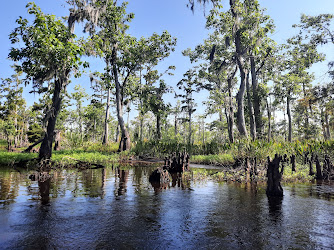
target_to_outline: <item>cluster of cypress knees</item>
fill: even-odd
[[[164,165],[163,167],[159,167],[150,175],[149,180],[152,183],[159,183],[163,184],[168,183],[171,181],[170,177],[170,173],[177,173],[177,172],[181,173],[188,170],[189,168],[189,154],[185,152],[182,153],[178,153],[174,152],[174,153],[164,159]]]
[[[270,197],[283,197],[283,189],[280,183],[283,175],[284,169],[286,164],[291,164],[291,169],[294,173],[296,170],[296,156],[292,154],[289,158],[286,154],[282,156],[277,154],[272,161],[268,155],[267,162],[267,185],[266,194]],[[150,175],[149,180],[152,183],[156,183],[165,184],[170,182],[170,173],[181,172],[187,171],[189,168],[189,154],[185,152],[181,153],[174,153],[165,159],[163,167],[159,167]],[[309,175],[315,175],[316,180],[334,180],[334,166],[328,155],[324,156],[323,166],[322,167],[318,156],[312,153],[306,152],[304,155],[304,165],[309,164]],[[256,166],[256,158],[253,159],[252,164],[250,159],[245,158],[244,164],[245,162],[246,182],[255,180],[258,173]],[[316,172],[314,172],[313,167],[314,162],[316,167]]]

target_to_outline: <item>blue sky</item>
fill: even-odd
[[[176,83],[181,79],[183,74],[191,67],[189,60],[181,55],[181,51],[189,47],[193,48],[207,37],[208,32],[205,28],[205,19],[202,8],[198,7],[194,14],[186,7],[187,0],[129,0],[128,12],[135,12],[135,17],[130,26],[130,33],[136,37],[149,36],[154,32],[160,33],[165,30],[169,31],[171,35],[177,37],[178,41],[176,51],[160,65],[162,71],[170,65],[176,65],[175,76],[166,78],[167,84],[175,87]],[[267,9],[266,13],[270,15],[276,26],[276,31],[272,38],[278,43],[284,43],[286,39],[297,33],[297,30],[292,28],[292,24],[299,23],[301,13],[309,15],[316,15],[322,13],[334,13],[334,0],[260,0],[261,7]],[[25,0],[2,1],[2,14],[0,18],[2,24],[0,27],[0,78],[8,77],[13,73],[10,67],[12,62],[6,59],[11,46],[8,35],[16,26],[15,20],[20,16],[28,17],[25,6],[30,1]],[[34,2],[40,6],[43,12],[50,13],[60,16],[68,15],[68,11],[65,6],[64,0],[38,0]],[[321,82],[324,78],[322,77],[327,70],[327,62],[317,65],[313,69],[316,73],[316,80]],[[88,77],[84,77],[74,80],[71,84],[72,88],[76,84],[81,84],[89,92],[90,83]],[[92,70],[102,70],[104,66],[103,62],[96,59],[91,61]],[[204,111],[201,103],[207,96],[202,93],[195,96],[199,104],[199,112]],[[25,94],[29,105],[38,100],[38,96],[28,95],[26,90]],[[333,47],[324,47],[323,49],[328,54],[330,59],[334,59]],[[228,8],[228,0],[222,0],[223,8]],[[211,7],[207,5],[207,10]],[[168,101],[173,101],[171,97]]]

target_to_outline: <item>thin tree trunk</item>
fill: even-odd
[[[233,76],[228,79],[228,88],[229,100],[228,117],[228,128],[229,140],[232,144],[234,141],[233,129],[234,123],[234,114],[233,107],[232,90],[232,84],[233,78],[235,74],[234,72]]]
[[[271,139],[271,107],[268,101],[268,98],[267,101],[267,108],[268,124],[268,128],[267,139],[269,143]]]
[[[143,140],[143,133],[144,119],[142,112],[140,115],[140,142],[144,141]]]
[[[157,114],[156,121],[156,129],[157,133],[156,135],[158,140],[162,139],[161,138],[161,124],[160,126],[161,119],[160,114]]]
[[[250,120],[250,131],[252,139],[253,140],[255,140],[257,136],[256,135],[256,129],[254,113],[253,107],[250,94],[249,77],[249,72],[247,72],[246,79],[247,98],[248,108]]]
[[[105,116],[104,131],[104,135],[102,144],[108,144],[108,140],[109,128],[108,124],[110,109],[110,100],[111,88],[108,88],[107,99],[106,111]]]
[[[174,131],[175,137],[177,135],[178,131],[177,115],[178,114],[175,114],[174,123]]]
[[[324,116],[325,117],[326,129],[327,139],[330,140],[331,138],[330,128],[328,116],[328,112],[326,108]]]
[[[119,136],[120,132],[120,129],[119,124],[117,124],[116,135],[115,141],[118,143],[120,142]]]
[[[305,112],[305,116],[304,114],[305,118],[305,133],[304,135],[306,140],[309,139],[309,116],[308,112],[307,107],[304,108]],[[303,95],[305,101],[306,99],[306,88],[305,83],[302,83]]]
[[[96,142],[96,120],[94,117],[94,124],[93,128],[94,130],[93,137],[93,141]]]
[[[223,120],[223,110],[222,112],[223,107],[222,106],[219,110],[219,123],[220,121],[219,125],[220,135],[220,139],[223,140],[224,131]],[[225,117],[228,119],[226,111],[226,106],[225,109]]]
[[[322,108],[320,110],[320,117],[321,115],[320,123],[321,125],[324,138],[324,140],[325,140],[329,139],[327,137],[326,126],[324,120],[325,120],[324,116],[324,112]]]
[[[121,140],[119,146],[119,151],[125,151],[130,149],[131,144],[130,140],[130,136],[124,122],[123,115],[123,108],[121,90],[121,86],[119,82],[118,76],[118,72],[116,62],[117,57],[116,52],[116,45],[114,45],[114,48],[112,54],[112,59],[113,73],[115,82],[116,90],[116,108],[118,120],[121,131]]]
[[[192,120],[191,122],[192,116],[192,108],[191,108],[188,115],[189,115],[189,135],[188,142],[189,146],[192,145]]]
[[[255,62],[254,57],[250,57],[251,67],[252,88],[253,92],[253,100],[254,114],[256,127],[257,135],[260,136],[262,135],[262,129],[263,125],[260,108],[260,102],[261,102],[258,91],[258,83],[255,65]]]
[[[292,123],[291,116],[290,101],[290,93],[288,93],[287,100],[287,107],[288,123],[288,141],[291,142],[292,140]]]
[[[244,95],[245,91],[246,77],[245,70],[243,69],[241,64],[240,63],[239,68],[241,80],[239,90],[236,97],[237,101],[237,121],[238,129],[240,136],[248,137],[246,127],[244,113]]]

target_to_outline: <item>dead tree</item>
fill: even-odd
[[[284,168],[284,166],[283,165],[280,171],[279,167],[280,169],[280,163],[282,159],[282,157],[276,154],[274,159],[270,162],[270,157],[268,157],[267,179],[267,186],[266,193],[268,197],[282,197],[283,195],[283,189],[280,183]]]

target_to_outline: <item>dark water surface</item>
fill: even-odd
[[[16,172],[12,170],[0,169],[0,249],[167,249],[334,249],[334,186],[329,183],[284,185],[284,198],[271,200],[266,197],[264,186],[219,183],[206,177],[217,171],[213,169],[194,169],[185,176],[175,177],[169,188],[161,190],[153,187],[148,181],[149,174],[153,171],[153,167],[109,167],[105,169],[87,170],[83,171],[67,170],[50,173],[53,179],[43,182],[31,181],[28,177],[32,172]]]

